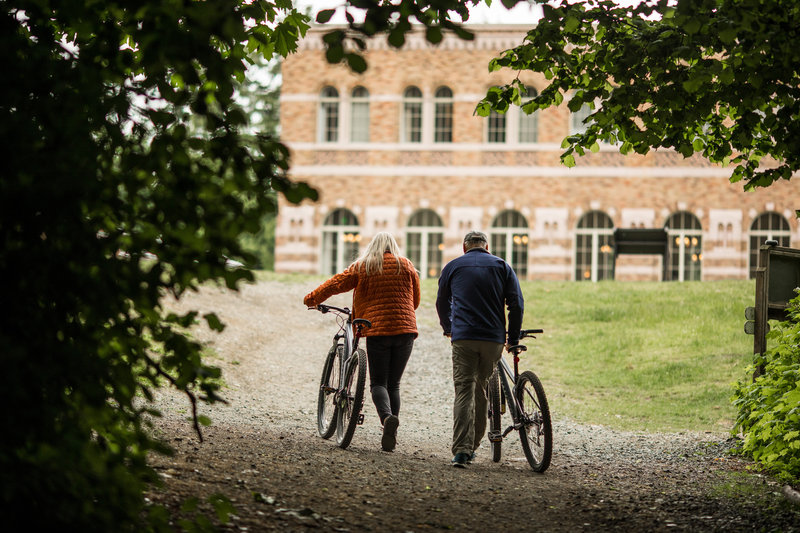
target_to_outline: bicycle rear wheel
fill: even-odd
[[[488,382],[488,391],[487,389],[488,403],[489,432],[488,436],[492,454],[492,460],[499,463],[501,456],[501,446],[502,442],[501,431],[501,404],[500,385],[498,369],[496,367]]]
[[[543,472],[549,467],[552,453],[552,427],[548,403],[539,378],[532,371],[525,371],[519,377],[515,387],[515,395],[521,410],[519,423],[521,424],[519,429],[522,447],[526,457],[532,469],[537,472]]]
[[[367,367],[367,361],[366,354],[362,349],[358,349],[353,355],[346,371],[344,386],[338,400],[337,437],[337,445],[344,449],[349,445],[359,421],[364,401],[364,395]]]
[[[335,402],[337,389],[339,385],[340,364],[343,347],[340,345],[333,345],[329,351],[324,364],[318,395],[318,404],[317,414],[318,432],[321,437],[327,439],[331,437],[336,430],[337,407]]]

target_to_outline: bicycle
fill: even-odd
[[[489,425],[488,439],[491,446],[493,462],[500,462],[502,441],[513,429],[519,431],[523,451],[528,462],[535,472],[543,472],[549,467],[552,453],[552,428],[549,408],[542,384],[537,376],[530,370],[518,373],[519,354],[528,348],[524,345],[510,346],[509,350],[513,355],[513,370],[504,357],[501,358],[489,381],[487,393]],[[502,415],[507,405],[514,423],[501,431]],[[535,334],[544,333],[541,329],[521,330],[520,338],[535,338]],[[512,390],[509,381],[514,384]]]
[[[357,348],[363,329],[371,327],[371,321],[364,319],[353,319],[351,309],[319,304],[314,309],[324,313],[333,312],[337,317],[339,331],[333,336],[333,343],[327,355],[324,365],[318,394],[317,421],[319,435],[327,440],[336,432],[336,441],[338,446],[343,449],[349,446],[357,426],[363,424],[364,416],[362,412],[364,401],[365,385],[367,369],[367,358],[363,349]]]

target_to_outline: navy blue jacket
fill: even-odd
[[[470,249],[460,257],[448,263],[444,268],[439,279],[439,288],[436,303],[439,320],[445,334],[451,335],[451,341],[464,340],[483,340],[501,343],[518,344],[524,308],[523,298],[517,277],[510,265],[502,259],[491,254],[485,249],[479,247]],[[508,329],[505,319],[505,306],[508,306]],[[509,332],[506,340],[506,328]]]

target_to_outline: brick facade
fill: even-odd
[[[514,72],[488,73],[487,64],[498,52],[522,42],[525,26],[476,26],[476,39],[468,43],[449,36],[437,47],[426,44],[420,35],[411,35],[402,51],[390,49],[384,41],[371,42],[366,57],[370,67],[364,75],[354,75],[344,67],[327,65],[321,42],[322,30],[312,29],[295,54],[286,59],[282,67],[281,138],[292,150],[292,179],[309,183],[321,193],[319,201],[293,205],[281,199],[276,232],[275,269],[288,272],[330,273],[345,266],[354,252],[379,230],[391,231],[405,250],[421,233],[433,256],[417,266],[424,276],[435,276],[441,264],[459,255],[462,236],[470,229],[525,237],[516,268],[527,279],[661,279],[661,257],[620,255],[613,275],[597,273],[607,248],[588,234],[604,234],[621,227],[662,228],[676,212],[697,220],[700,228],[669,237],[687,244],[674,252],[704,280],[748,278],[752,228],[756,218],[768,214],[786,221],[785,237],[793,244],[800,238],[794,212],[800,197],[792,183],[777,183],[767,189],[745,193],[741,185],[728,182],[731,170],[717,167],[698,157],[686,159],[669,149],[623,157],[612,145],[577,159],[577,166],[569,169],[559,163],[561,141],[569,132],[570,115],[565,105],[537,112],[537,142],[521,144],[509,138],[505,143],[487,143],[487,120],[472,113],[489,86],[510,82]],[[401,143],[404,92],[408,86],[417,86],[423,94],[423,142]],[[359,85],[369,91],[369,142],[348,143],[350,93]],[[432,138],[435,90],[445,85],[453,92],[452,143],[434,143]],[[334,87],[339,95],[337,142],[320,142],[320,95],[324,87]],[[442,227],[409,228],[412,215],[428,209],[437,215]],[[523,217],[527,228],[492,228],[507,209]],[[582,216],[597,211],[610,218],[613,228],[586,228]],[[346,226],[322,228],[336,210],[344,208],[358,220],[341,222]],[[525,84],[542,90],[546,81],[531,73],[521,73]],[[507,126],[517,117],[516,108],[506,115]],[[588,251],[577,259],[583,246]]]

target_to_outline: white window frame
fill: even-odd
[[[352,89],[349,105],[350,111],[349,123],[350,125],[349,138],[351,143],[366,143],[370,141],[370,95],[368,90],[362,86],[357,86]],[[356,138],[359,133],[361,138]],[[357,123],[360,119],[363,123]]]
[[[317,117],[317,139],[320,144],[335,144],[340,142],[342,138],[342,109],[340,92],[335,86],[327,85],[320,90]],[[335,140],[328,140],[328,119],[330,111],[335,111],[336,117]],[[324,95],[328,89],[334,90],[337,96]]]

